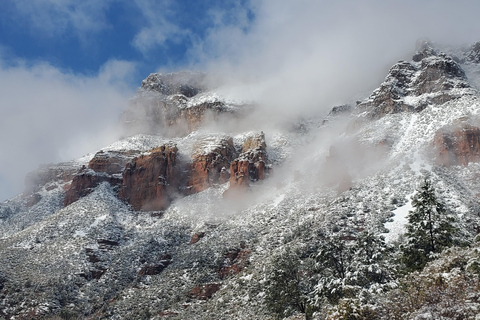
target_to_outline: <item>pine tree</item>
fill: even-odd
[[[453,245],[453,236],[457,229],[453,226],[454,220],[447,212],[444,205],[438,200],[435,194],[435,190],[430,180],[426,177],[417,192],[412,198],[412,205],[414,210],[409,212],[408,217],[407,230],[405,234],[406,242],[402,247],[402,259],[407,271],[421,270],[432,257],[435,253],[439,253],[445,248]]]
[[[300,261],[298,254],[287,247],[281,253],[272,257],[267,275],[265,291],[265,301],[267,309],[279,319],[290,316],[296,312],[306,313],[307,319],[309,318],[308,309],[306,302],[306,295],[308,291],[302,285]]]

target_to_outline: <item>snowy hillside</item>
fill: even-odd
[[[425,179],[431,180],[436,196],[454,219],[453,245],[464,246],[466,260],[462,272],[469,277],[478,273],[479,250],[474,239],[480,229],[480,105],[477,73],[479,63],[469,50],[459,64],[452,57],[426,45],[409,61],[395,64],[381,85],[371,95],[353,107],[338,107],[325,119],[294,122],[282,129],[249,127],[249,112],[259,107],[253,103],[230,100],[202,83],[204,73],[150,74],[122,118],[132,135],[71,163],[53,165],[33,173],[25,193],[0,204],[0,319],[197,319],[347,319],[347,314],[362,314],[351,319],[387,319],[393,310],[394,296],[403,282],[405,289],[409,284],[402,250],[407,240],[408,211],[415,210],[411,200]],[[445,306],[431,309],[426,303],[413,310],[398,310],[397,319],[422,319],[419,310],[432,314],[431,319],[458,319],[447,315]],[[433,274],[448,264],[453,251],[432,252],[426,268]],[[466,320],[480,308],[480,290],[469,286],[470,300],[463,310]],[[215,126],[226,119],[235,126]],[[422,277],[421,269],[410,277]],[[443,274],[454,273],[450,267]]]

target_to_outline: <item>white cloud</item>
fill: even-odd
[[[12,3],[16,9],[15,13],[20,26],[28,26],[34,32],[44,36],[57,36],[62,35],[68,32],[72,32],[82,38],[89,33],[98,31],[108,27],[105,12],[114,0],[104,0],[100,1],[94,0],[84,0],[80,1],[74,0],[14,0]]]
[[[189,34],[189,30],[183,30],[172,20],[175,14],[180,14],[179,12],[175,12],[173,8],[174,3],[170,0],[161,0],[157,1],[147,0],[135,0],[135,2],[142,15],[145,26],[136,34],[132,42],[132,45],[144,54],[148,54],[151,49],[157,46],[164,45],[165,41],[168,40],[181,41]]]
[[[0,200],[23,191],[23,178],[27,172],[35,169],[39,164],[71,160],[89,152],[93,152],[110,142],[114,141],[113,130],[120,114],[125,109],[128,98],[134,93],[126,86],[126,78],[133,73],[134,65],[128,62],[112,60],[106,63],[96,75],[88,76],[73,74],[44,63],[29,65],[22,61],[17,61],[15,65],[7,65],[0,58],[0,94],[2,98],[0,124],[0,149],[2,153],[0,160],[0,191],[9,193],[0,193]]]
[[[190,52],[191,58],[199,60],[199,65],[209,65],[210,69],[224,75],[229,80],[248,84],[250,89],[253,83],[260,102],[271,114],[282,113],[291,114],[300,111],[325,110],[336,104],[348,102],[368,93],[381,82],[389,67],[399,59],[410,59],[417,39],[427,37],[433,41],[460,44],[480,40],[480,24],[476,16],[480,6],[478,1],[380,1],[371,0],[367,1],[314,1],[310,0],[288,1],[266,0],[252,1],[249,5],[256,18],[249,24],[242,23],[246,8],[237,8],[238,24],[224,22],[211,29],[207,37],[197,42]]]

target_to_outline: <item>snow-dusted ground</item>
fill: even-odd
[[[408,222],[407,215],[408,217],[409,212],[413,210],[411,202],[411,197],[414,195],[412,194],[407,196],[408,202],[404,205],[392,211],[393,214],[392,221],[385,223],[385,228],[389,230],[389,232],[384,234],[386,242],[393,242],[399,239],[399,238],[405,231],[405,226]]]

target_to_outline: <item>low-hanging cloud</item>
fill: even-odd
[[[24,175],[29,171],[36,169],[39,164],[71,160],[93,151],[118,138],[114,129],[120,113],[124,110],[128,99],[133,93],[125,83],[126,78],[131,74],[134,68],[133,63],[112,60],[103,65],[97,74],[88,76],[75,74],[58,69],[46,63],[29,65],[22,61],[9,61],[8,66],[4,60],[0,60],[0,95],[2,99],[0,107],[2,115],[0,119],[0,149],[2,153],[0,160],[0,201],[23,191]]]
[[[190,51],[191,58],[201,65],[207,65],[213,73],[221,74],[241,91],[254,96],[270,115],[275,114],[290,116],[301,111],[326,110],[334,105],[354,101],[365,96],[383,80],[389,67],[399,59],[410,59],[417,39],[428,37],[431,41],[458,45],[469,44],[480,39],[480,26],[476,14],[480,8],[480,3],[473,1],[373,1],[320,1],[302,0],[293,2],[287,1],[264,0],[249,2],[249,9],[255,18],[248,20],[238,18],[239,24],[225,23],[211,29],[207,37],[198,42]],[[246,14],[246,8],[238,8],[238,15],[243,18]]]

